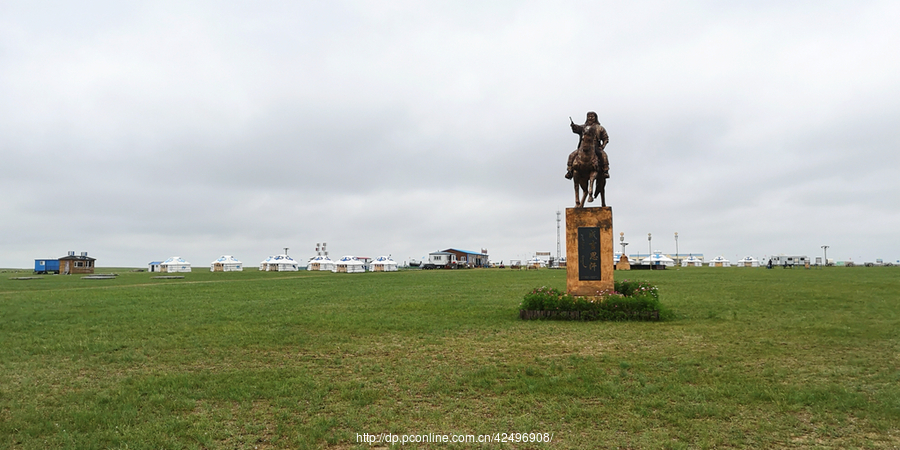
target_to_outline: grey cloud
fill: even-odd
[[[328,241],[335,254],[393,254],[403,259],[447,247],[488,248],[495,259],[510,259],[556,248],[555,212],[573,204],[572,184],[563,179],[564,159],[578,140],[568,129],[568,116],[581,123],[587,110],[597,110],[611,137],[608,201],[614,208],[615,228],[635,240],[629,250],[646,246],[646,232],[654,232],[662,251],[674,251],[673,233],[677,230],[687,251],[740,256],[792,252],[813,254],[826,243],[837,258],[900,259],[900,248],[891,238],[898,224],[896,176],[900,93],[895,4],[875,1],[843,5],[763,3],[750,6],[712,2],[625,4],[514,2],[426,4],[399,1],[384,3],[346,2],[221,3],[94,3],[43,8],[23,4],[6,6],[0,22],[0,148],[0,189],[8,193],[0,203],[0,266],[29,266],[32,259],[73,250],[99,255],[104,265],[136,265],[178,254],[199,265],[230,252],[250,264],[287,246],[309,257],[316,242]],[[64,217],[80,224],[61,236],[54,225]],[[84,180],[75,191],[69,181]]]

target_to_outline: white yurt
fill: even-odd
[[[237,260],[231,255],[223,255],[216,260],[211,263],[210,268],[210,272],[243,271],[243,265],[241,261]]]
[[[398,271],[397,263],[388,256],[380,256],[375,259],[371,264],[371,270],[374,272]]]
[[[326,256],[318,255],[309,260],[307,264],[307,270],[314,271],[333,271],[335,267],[334,263],[331,259]]]
[[[642,260],[641,265],[662,265],[670,267],[674,266],[674,260],[664,255],[657,251],[651,256]]]
[[[176,272],[191,272],[191,264],[178,256],[174,256],[169,258],[160,264],[160,271],[169,273]]]
[[[687,258],[681,260],[681,267],[702,267],[703,263],[703,260],[692,255]]]
[[[352,256],[345,256],[341,258],[335,264],[335,268],[331,271],[339,273],[356,273],[365,272],[365,266],[363,262],[359,261],[356,257]]]
[[[708,264],[709,267],[730,267],[730,261],[726,259],[722,256],[720,255],[709,261]]]
[[[283,255],[269,256],[267,259],[260,263],[259,270],[262,271],[298,271],[300,270],[298,262],[286,254],[281,254]]]
[[[532,268],[537,269],[546,267],[546,262],[536,256],[527,261],[526,264],[528,268]]]
[[[737,261],[736,267],[759,267],[759,261],[751,256],[747,256]]]

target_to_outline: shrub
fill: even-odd
[[[644,295],[649,295],[658,300],[658,288],[646,281],[634,281],[625,280],[613,282],[615,291],[620,293],[626,297],[630,297]]]
[[[525,295],[520,305],[520,317],[525,319],[536,318],[551,318],[587,320],[627,320],[651,318],[659,319],[661,307],[657,287],[645,281],[626,281],[616,282],[614,291],[598,292],[596,296],[572,296],[557,289],[544,286],[534,289]]]

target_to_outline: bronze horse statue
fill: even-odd
[[[595,136],[596,132],[596,127],[586,127],[585,131],[575,155],[572,165],[576,204],[578,208],[584,207],[586,201],[591,203],[598,194],[601,199],[602,206],[605,207],[605,193],[606,177],[598,176],[599,170],[599,163],[596,149],[597,141]]]

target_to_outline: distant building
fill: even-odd
[[[730,261],[726,259],[721,255],[714,258],[708,262],[708,267],[730,267],[731,265]]]
[[[660,252],[656,252],[655,254],[649,257],[645,258],[641,261],[641,265],[662,266],[672,267],[676,264],[674,260],[664,255]]]
[[[463,265],[470,268],[475,267],[489,267],[489,256],[486,249],[482,249],[480,253],[450,248],[440,253],[448,253],[452,254],[459,265]]]
[[[87,256],[87,252],[81,252],[80,255],[75,255],[75,251],[70,251],[67,256],[62,257],[58,259],[59,265],[58,273],[65,274],[93,274],[96,259]]]
[[[262,271],[300,271],[300,264],[291,257],[286,254],[282,254],[280,255],[270,256],[265,260],[260,263],[259,270]]]
[[[307,270],[312,271],[333,271],[334,267],[334,263],[331,259],[326,256],[319,255],[314,257],[309,260],[307,266]]]
[[[423,267],[425,269],[430,269],[450,267],[455,268],[457,265],[456,255],[449,252],[433,252],[428,254],[428,260]]]
[[[526,264],[528,268],[537,269],[547,267],[547,261],[538,257],[539,256],[536,256],[529,260],[528,260]]]
[[[551,256],[551,252],[535,252],[535,259],[539,259],[544,263],[540,264],[544,267],[551,267],[551,265],[555,265],[555,261],[553,261],[553,257]]]
[[[37,274],[43,274],[52,273],[59,274],[60,270],[59,259],[35,259],[34,272]]]
[[[219,258],[211,263],[210,267],[210,271],[214,272],[235,271],[243,271],[243,265],[241,261],[237,260],[231,255],[224,255]]]
[[[171,273],[176,272],[191,272],[191,264],[179,256],[174,256],[162,262],[160,265],[161,272]]]
[[[675,265],[680,265],[683,260],[690,258],[694,260],[700,259],[699,260],[703,261],[704,257],[703,253],[687,253],[683,252],[678,254],[672,253],[663,253],[659,251],[655,251],[654,254],[658,253],[675,261]],[[638,252],[627,256],[632,263],[636,263],[642,261],[646,258],[654,256],[651,254],[646,254]],[[616,256],[616,260],[618,260],[618,256]]]
[[[781,255],[774,256],[771,258],[773,265],[778,266],[789,266],[793,267],[794,265],[803,266],[809,263],[809,258],[806,256],[793,256],[781,254]]]
[[[702,267],[703,263],[703,259],[693,255],[688,255],[690,257],[681,259],[681,267]]]
[[[750,256],[746,256],[738,261],[735,265],[735,267],[759,267],[759,260]]]
[[[371,270],[375,272],[398,271],[397,263],[389,256],[380,256],[373,261],[371,265]]]
[[[355,258],[362,263],[365,270],[366,271],[371,271],[371,262],[374,260],[370,257],[362,256],[356,256]]]
[[[356,257],[348,255],[341,258],[336,262],[335,261],[333,272],[338,273],[361,273],[366,272],[365,264]]]

